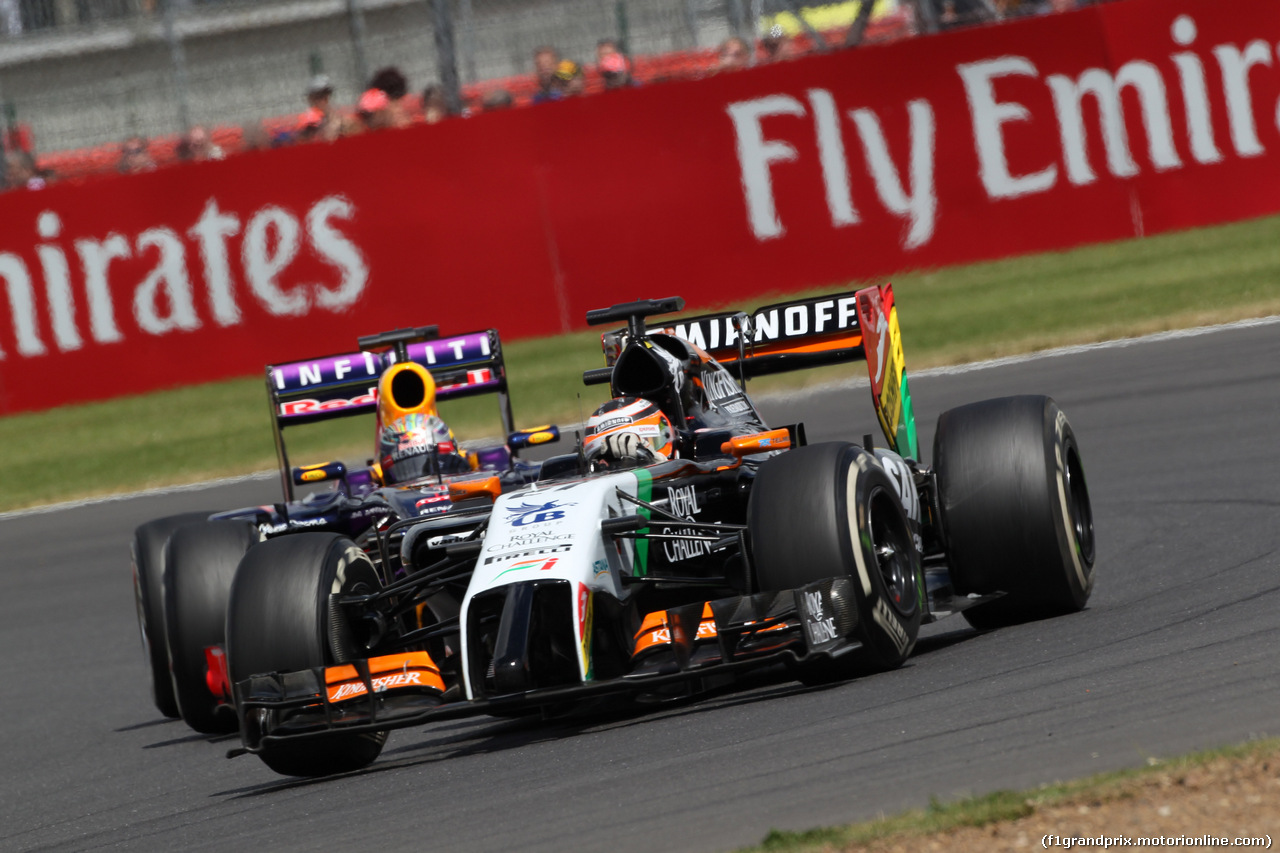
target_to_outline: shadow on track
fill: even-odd
[[[684,717],[779,700],[785,697],[836,689],[872,675],[820,687],[807,687],[795,681],[785,666],[777,665],[738,678],[733,683],[693,694],[650,703],[634,702],[605,704],[548,719],[535,715],[508,720],[486,716],[426,727],[423,738],[383,752],[377,763],[358,771],[319,778],[277,777],[257,785],[216,792],[209,796],[217,798],[246,799],[368,775],[428,765],[443,761],[516,750],[539,743],[559,741],[588,734],[653,724]],[[979,632],[967,627],[920,639],[907,668],[920,657],[980,636]]]
[[[142,749],[156,749],[192,743],[203,742],[214,744],[227,743],[240,740],[238,733],[222,735],[211,735],[194,732],[189,732],[186,736],[144,745]]]
[[[143,722],[120,727],[112,730],[115,733],[126,733],[140,730],[152,727],[180,723],[180,720],[172,718],[161,717]]]

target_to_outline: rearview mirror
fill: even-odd
[[[508,446],[514,451],[533,446],[557,442],[561,436],[558,426],[552,425],[543,425],[510,433],[508,437]]]
[[[347,470],[343,462],[334,461],[330,462],[292,468],[292,477],[294,485],[306,485],[335,480],[341,480],[345,478]]]

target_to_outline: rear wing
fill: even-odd
[[[408,360],[427,368],[436,382],[436,400],[454,399],[496,392],[504,434],[512,433],[514,424],[499,333],[492,329],[448,337],[414,341],[386,351],[357,351],[267,366],[265,372],[272,422],[286,500],[293,500],[293,488],[283,430],[287,427],[376,412],[377,388],[382,372],[397,361],[397,349],[403,349]],[[435,329],[428,327],[417,331],[430,335]],[[361,341],[377,341],[377,336]]]
[[[765,305],[750,312],[724,312],[702,315],[650,327],[650,332],[667,332],[697,345],[744,380],[762,375],[863,360],[867,362],[876,413],[890,447],[901,455],[919,459],[918,443],[892,286],[888,285]],[[607,365],[612,366],[627,341],[628,329],[606,333],[601,337]]]

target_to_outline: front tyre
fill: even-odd
[[[177,718],[181,715],[170,680],[168,655],[164,627],[163,585],[166,547],[175,531],[184,525],[208,521],[209,512],[193,512],[157,519],[139,526],[135,531],[131,547],[132,575],[138,623],[155,706],[166,717]]]
[[[1049,396],[1019,396],[988,400],[949,410],[939,417],[933,453],[941,515],[954,587],[961,594],[1006,591],[1003,597],[962,612],[975,628],[985,629],[1082,610],[1093,588],[1095,548],[1092,512],[1079,448],[1067,417]]]
[[[226,629],[228,668],[233,684],[260,673],[289,672],[344,663],[363,655],[358,628],[343,621],[339,608],[330,606],[335,597],[376,592],[381,586],[369,557],[348,538],[332,533],[300,533],[269,540],[248,552],[238,569],[231,590]],[[265,745],[259,757],[273,770],[281,775],[312,777],[352,771],[367,766],[379,756],[386,738],[386,731],[373,733],[333,733],[292,742]]]
[[[206,649],[224,643],[226,611],[230,588],[238,565],[247,551],[260,541],[254,525],[241,521],[211,521],[182,527],[173,534],[167,548],[164,581],[164,621],[171,685],[182,719],[195,731],[209,734],[233,732],[237,727],[236,716],[210,691]]]
[[[844,576],[852,578],[858,616],[855,636],[863,648],[837,659],[820,659],[801,663],[796,674],[806,683],[823,683],[849,677],[863,670],[884,670],[898,667],[906,660],[915,644],[923,614],[923,577],[920,559],[897,489],[871,453],[849,443],[826,443],[793,449],[764,462],[754,482],[748,510],[748,525],[757,580],[762,590],[794,589],[825,578]]]

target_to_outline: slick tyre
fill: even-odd
[[[798,665],[797,676],[806,683],[824,683],[851,677],[861,672],[891,669],[902,665],[914,646],[922,619],[923,577],[921,563],[897,489],[873,456],[852,443],[827,443],[793,449],[763,463],[756,478],[748,507],[748,525],[756,577],[761,590],[793,589],[828,577],[850,576],[858,615],[854,638],[862,642],[859,651],[835,659],[821,658]]]
[[[207,521],[180,527],[171,537],[167,547],[164,581],[164,620],[171,688],[182,718],[194,731],[209,734],[232,732],[237,729],[237,720],[230,707],[224,707],[209,688],[206,648],[224,644],[226,610],[230,589],[237,567],[245,553],[260,540],[254,525],[236,521]]]
[[[242,561],[232,586],[227,616],[227,650],[229,671],[233,684],[257,674],[294,671],[343,663],[362,655],[358,627],[347,624],[332,600],[338,596],[376,592],[381,586],[370,558],[349,539],[333,533],[300,533],[266,541],[249,552]],[[336,733],[265,746],[259,757],[275,772],[290,776],[314,777],[347,772],[367,766],[379,756],[386,739],[386,731],[373,733]],[[246,728],[280,721],[268,716],[279,712],[263,712],[264,718],[245,717]]]
[[[1092,513],[1079,447],[1066,416],[1050,397],[1019,396],[988,400],[949,410],[939,417],[933,448],[940,511],[954,587],[959,594],[1005,592],[1005,596],[962,612],[975,628],[986,629],[1077,611],[1083,609],[1093,588],[1095,547]]]
[[[179,718],[180,713],[173,691],[169,674],[167,646],[164,631],[163,581],[165,566],[165,550],[172,533],[185,524],[206,522],[211,512],[193,512],[154,520],[137,527],[131,546],[132,578],[139,629],[154,702],[157,709],[166,717]]]

